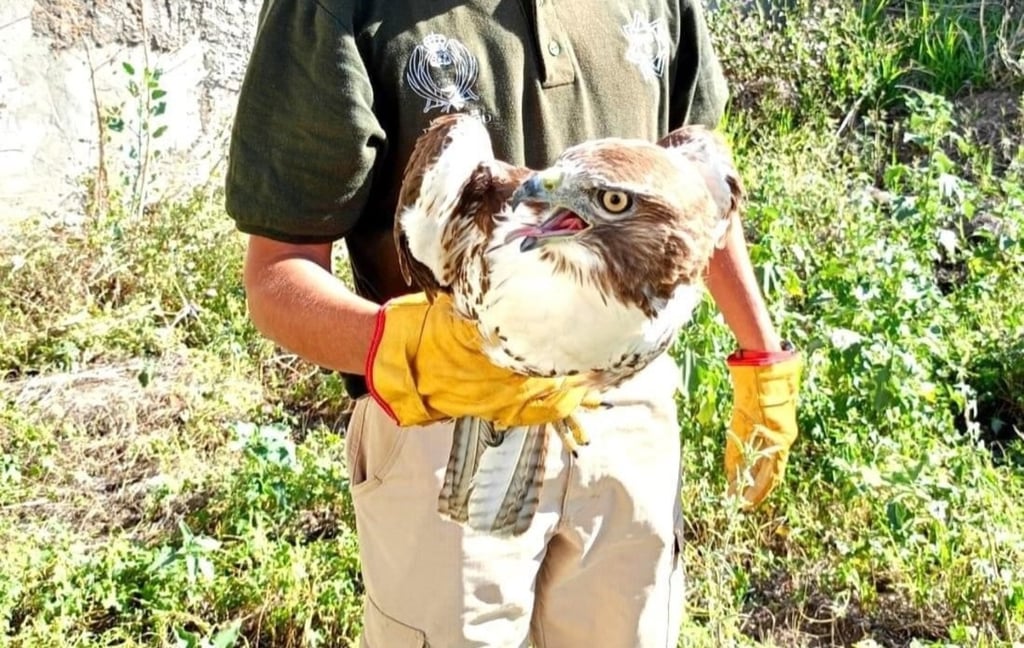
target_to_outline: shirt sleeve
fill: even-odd
[[[375,166],[384,155],[386,136],[372,110],[374,97],[371,83],[355,42],[352,1],[334,2],[329,9],[316,0],[267,0],[263,7],[253,49],[240,92],[231,137],[225,187],[226,209],[240,231],[294,243],[332,242],[344,236],[358,221],[366,204]]]
[[[703,124],[712,128],[717,127],[723,115],[729,94],[727,83],[718,57],[714,49],[700,0],[681,0],[680,38],[677,52],[676,71],[670,102],[670,130],[686,124]]]

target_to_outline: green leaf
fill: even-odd
[[[161,137],[166,131],[168,127],[166,125],[162,125],[155,130],[152,135],[154,139]]]
[[[199,644],[199,637],[194,633],[185,630],[181,628],[174,628],[176,642],[173,644],[174,648],[197,648]]]
[[[135,69],[131,64],[127,62],[123,62],[122,65],[124,70],[130,75],[134,75],[135,73]]]
[[[705,426],[709,426],[716,412],[716,403],[714,398],[709,395],[703,402],[696,416],[696,419],[699,424]]]
[[[891,534],[895,537],[903,537],[908,523],[912,517],[912,515],[908,508],[901,502],[897,500],[890,500],[886,506],[886,518],[888,527]]]
[[[161,570],[176,560],[178,556],[177,552],[170,548],[171,547],[163,546],[151,562],[147,570],[152,573]]]
[[[204,580],[209,581],[213,580],[215,573],[213,562],[206,558],[198,558],[196,563],[199,574]]]
[[[236,643],[240,633],[241,621],[235,620],[231,625],[217,632],[211,639],[210,644],[212,648],[232,648]]]

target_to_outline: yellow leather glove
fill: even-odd
[[[452,418],[471,416],[494,422],[499,427],[548,423],[565,419],[584,401],[589,391],[570,378],[530,378],[494,365],[481,350],[481,338],[475,326],[456,315],[450,296],[442,294],[431,304],[422,292],[389,300],[379,311],[376,330],[367,362],[366,381],[371,395],[393,419],[403,426],[420,424]]]
[[[734,406],[730,429],[726,439],[725,462],[726,475],[732,494],[744,486],[743,496],[748,506],[758,506],[783,479],[790,449],[797,437],[796,406],[802,362],[798,352],[786,351],[776,353],[740,351],[728,357],[727,363],[733,380],[734,394]],[[749,467],[752,484],[740,479],[738,474]]]

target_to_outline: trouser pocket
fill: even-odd
[[[368,396],[360,399],[354,407],[346,437],[346,459],[350,482],[350,487],[353,497],[358,497],[380,486],[390,473],[397,460],[408,433],[407,429],[398,426],[380,410]]]
[[[366,473],[365,458],[361,451],[367,413],[367,401],[365,397],[355,402],[346,430],[345,445],[346,469],[348,473],[350,486],[354,487],[365,481]]]

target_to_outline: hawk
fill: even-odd
[[[724,139],[712,130],[698,125],[680,127],[657,142],[612,137],[582,142],[565,150],[547,169],[535,170],[496,159],[485,125],[476,117],[459,113],[437,117],[418,139],[406,167],[395,216],[394,233],[401,269],[406,282],[424,291],[430,300],[443,292],[450,295],[457,314],[475,324],[483,340],[483,350],[494,364],[528,376],[572,376],[597,390],[617,386],[663,353],[689,320],[703,293],[702,279],[715,248],[721,246],[743,196],[743,187]],[[570,420],[555,428],[574,453],[587,438]],[[472,435],[483,443],[501,444],[501,432],[483,431],[476,422]]]

